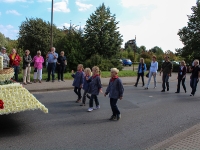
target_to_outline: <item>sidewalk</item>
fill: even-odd
[[[146,149],[149,150],[187,150],[199,150],[200,148],[200,124],[198,124],[194,126],[178,134],[177,134],[170,138],[153,146],[153,147]]]
[[[47,82],[44,80],[43,79],[42,83],[35,83],[24,85],[23,86],[31,92],[37,92],[52,91],[65,90],[69,89],[73,89],[72,82],[73,84],[73,80],[65,80],[65,82],[58,82],[56,79],[55,82]],[[120,77],[120,78],[122,81],[123,85],[134,85],[136,81],[137,77],[136,76],[134,77]],[[110,78],[101,78],[101,81],[103,86],[107,86],[109,82]],[[177,73],[172,73],[172,75],[169,80],[170,81],[176,81],[177,75]],[[162,82],[162,79],[160,75],[157,75],[157,82],[160,83]],[[144,77],[145,83],[147,83],[148,79],[149,78]],[[141,84],[141,80],[140,78],[139,84]],[[151,82],[153,82],[153,78],[152,77]]]

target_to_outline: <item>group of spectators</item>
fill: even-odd
[[[142,79],[142,84],[146,88],[144,89],[148,90],[149,86],[152,76],[153,76],[154,80],[154,88],[156,88],[157,84],[156,79],[158,67],[158,61],[157,63],[156,58],[155,54],[152,58],[152,61],[150,65],[149,71],[146,76],[148,79],[149,77],[148,82],[145,86],[144,81],[144,74],[147,69],[146,65],[143,58],[140,59],[140,62],[138,66],[138,73],[137,80],[134,86],[137,87],[140,76]],[[162,63],[160,73],[160,77],[162,74],[162,88],[161,92],[169,91],[169,77],[171,77],[173,66],[169,59],[169,56],[165,56],[165,61]],[[199,81],[200,75],[200,71],[199,60],[197,59],[195,59],[192,64],[192,67],[189,68],[189,71],[192,73],[190,77],[190,86],[192,90],[190,96],[194,96],[195,94],[197,85]],[[187,92],[185,84],[187,69],[185,61],[184,60],[180,62],[180,64],[177,77],[178,82],[177,87],[177,91],[174,93],[180,93],[180,84],[182,83],[183,88],[186,94],[186,92]]]
[[[41,83],[42,83],[42,72],[44,60],[43,55],[42,57],[41,52],[42,51],[38,50],[36,55],[32,58],[29,50],[25,50],[24,54],[21,58],[16,49],[12,49],[12,50],[11,54],[7,54],[5,46],[1,48],[0,56],[3,56],[3,67],[5,68],[12,67],[14,70],[14,74],[13,81],[14,79],[17,83],[18,81],[18,76],[20,68],[20,64],[22,60],[23,62],[22,68],[23,70],[23,84],[32,84],[32,82],[30,80],[31,67],[31,63],[33,63],[34,69],[34,77],[33,75],[34,83],[38,82]],[[50,80],[50,75],[52,75],[52,82],[54,82],[55,78],[55,70],[57,66],[58,74],[58,81],[64,81],[63,75],[65,67],[66,64],[67,66],[67,60],[65,56],[63,51],[61,51],[60,56],[55,52],[55,48],[53,46],[46,56],[47,65],[48,77],[46,81],[49,82]]]

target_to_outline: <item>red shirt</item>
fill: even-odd
[[[9,55],[10,61],[10,66],[19,66],[20,64],[21,59],[19,55],[17,53],[16,56],[13,58],[12,56],[15,54],[11,54]]]

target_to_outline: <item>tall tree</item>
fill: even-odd
[[[119,27],[117,27],[118,23],[120,23],[116,21],[116,19],[115,15],[112,15],[109,8],[108,8],[103,4],[97,8],[95,12],[91,14],[89,19],[86,22],[86,24],[84,34],[86,41],[87,47],[86,51],[88,59],[89,58],[95,54],[99,54],[99,55],[104,57],[105,58],[109,58],[118,54],[122,43],[122,35],[118,32]]]
[[[7,38],[4,36],[5,35],[0,32],[0,47],[5,46],[7,46],[8,42]]]
[[[177,54],[183,57],[187,61],[191,62],[194,58],[200,59],[200,4],[199,0],[198,0],[196,6],[191,7],[192,13],[191,15],[188,15],[188,20],[187,26],[186,26],[179,30],[178,34],[180,38],[180,39],[184,45],[184,47],[179,49],[176,49]]]
[[[30,50],[32,54],[36,54],[37,49],[42,51],[42,54],[46,54],[50,49],[50,33],[51,27],[49,22],[46,22],[39,18],[33,19],[35,18],[29,18],[31,19],[26,18],[26,21],[22,22],[22,23],[19,28],[19,39],[18,37],[19,48],[22,48],[23,50],[28,49]],[[63,37],[61,35],[62,31],[58,30],[54,24],[53,27],[53,35],[54,43],[59,40],[58,39],[59,37]]]

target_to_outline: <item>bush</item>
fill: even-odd
[[[99,67],[101,71],[110,71],[111,68],[119,68],[117,69],[122,70],[123,67],[118,59],[113,58],[109,59],[105,59],[103,58],[99,55],[93,55],[91,58],[86,61],[84,65],[86,69],[86,67],[92,68],[93,66],[97,66]]]

